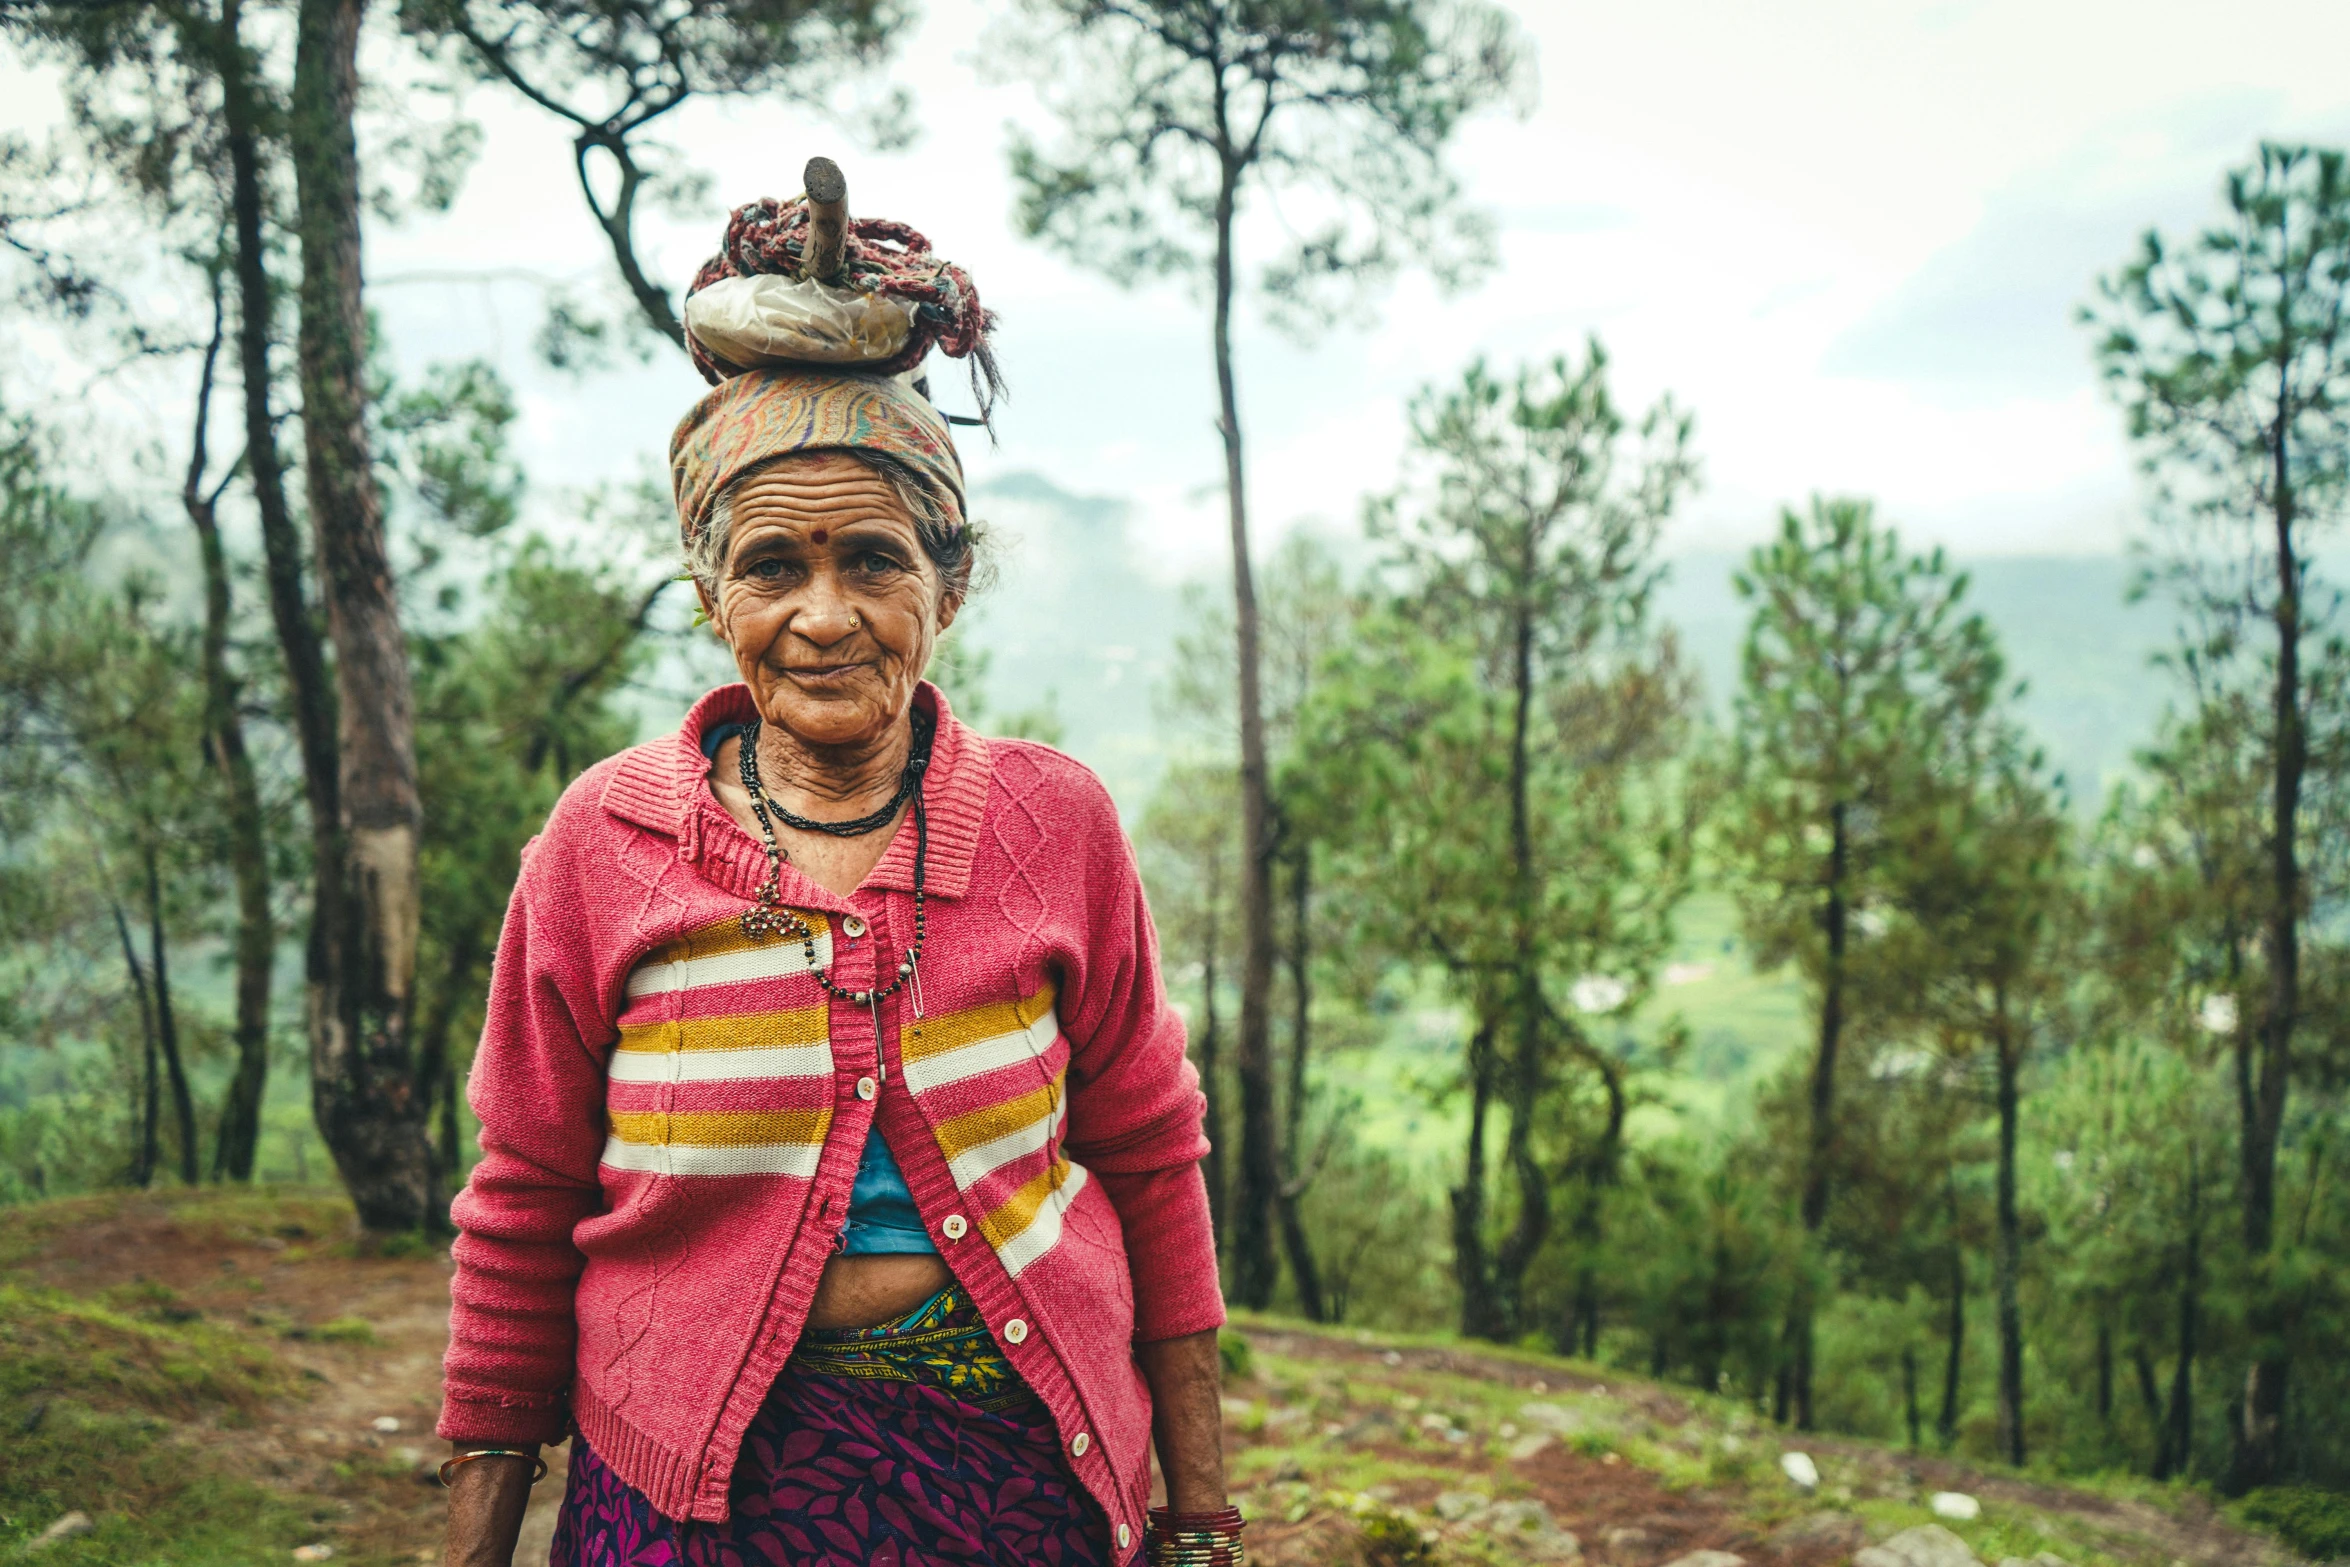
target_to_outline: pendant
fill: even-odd
[[[810,927],[792,911],[781,906],[778,875],[772,871],[756,891],[757,905],[740,915],[741,927],[747,939],[757,941],[779,937],[804,938],[810,934]]]

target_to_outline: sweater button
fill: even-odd
[[[953,1241],[962,1239],[968,1233],[968,1223],[965,1217],[959,1214],[951,1214],[942,1221],[941,1230],[946,1239]]]
[[[1073,1456],[1082,1457],[1090,1449],[1091,1441],[1089,1434],[1081,1431],[1071,1440],[1070,1449]]]
[[[1121,1523],[1118,1527],[1117,1534],[1119,1549],[1124,1550],[1130,1547],[1131,1541],[1131,1530],[1127,1524]]]
[[[1025,1341],[1029,1331],[1028,1324],[1022,1319],[1014,1318],[1005,1325],[1004,1338],[1009,1344],[1018,1345]]]
[[[865,921],[858,915],[850,914],[843,919],[842,928],[845,935],[852,939],[861,938],[866,932],[868,927]]]
[[[856,1082],[856,1093],[861,1100],[871,1101],[876,1097],[878,1086],[874,1078],[865,1075]]]

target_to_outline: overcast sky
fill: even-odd
[[[1629,404],[1669,390],[1694,411],[1707,484],[1669,536],[1679,552],[1751,542],[1784,504],[1818,489],[1872,494],[1911,536],[1979,554],[2107,552],[2130,528],[2132,484],[2116,416],[2099,391],[2073,309],[2149,223],[2179,229],[2214,213],[2220,176],[2264,135],[2350,141],[2350,6],[2306,0],[2168,3],[1645,0],[1646,4],[1536,4],[1518,10],[1538,54],[1539,94],[1522,115],[1497,114],[1470,127],[1455,152],[1471,193],[1500,220],[1501,266],[1474,292],[1447,300],[1407,279],[1368,326],[1345,326],[1302,348],[1246,320],[1238,350],[1256,510],[1269,534],[1308,518],[1350,527],[1363,494],[1390,481],[1407,397],[1481,353],[1506,365],[1605,339]],[[916,96],[922,136],[904,155],[872,155],[786,103],[694,107],[668,133],[715,181],[713,210],[649,230],[658,275],[680,286],[717,241],[724,204],[794,192],[805,156],[828,151],[847,167],[855,210],[909,220],[969,270],[1002,319],[1001,353],[1014,387],[998,447],[966,441],[973,477],[1031,469],[1077,491],[1131,497],[1151,564],[1172,577],[1212,568],[1222,545],[1205,312],[1171,285],[1125,294],[1013,235],[1001,127],[1034,107],[980,67],[990,8],[935,0],[892,71]],[[524,391],[523,451],[544,507],[591,481],[657,471],[670,426],[701,385],[675,355],[578,382],[531,366],[545,278],[604,288],[610,264],[573,185],[567,138],[545,117],[485,88],[468,102],[488,139],[450,214],[370,232],[368,267],[403,367],[476,352],[494,355]],[[38,125],[55,101],[11,74],[0,119]]]

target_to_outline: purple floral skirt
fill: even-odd
[[[608,1468],[581,1437],[574,1436],[566,1494],[549,1561],[554,1567],[1108,1567],[1107,1531],[1097,1507],[1066,1471],[1052,1416],[1012,1372],[959,1287],[876,1329],[808,1334],[746,1433],[733,1478],[726,1524],[670,1521]]]

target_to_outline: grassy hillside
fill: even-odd
[[[320,1546],[361,1567],[436,1560],[440,1494],[429,1484],[448,1270],[442,1255],[362,1255],[346,1203],[329,1193],[261,1190],[248,1193],[115,1194],[0,1210],[0,1557],[77,1511],[92,1527],[44,1550],[40,1560],[66,1567],[259,1567]],[[1273,1567],[1465,1567],[1581,1559],[1616,1567],[1664,1567],[1700,1550],[1728,1551],[1759,1567],[1834,1567],[1874,1540],[1914,1545],[1936,1490],[1979,1497],[1980,1517],[1948,1524],[1972,1554],[1935,1567],[2059,1557],[2074,1567],[2261,1567],[2290,1561],[2273,1543],[2229,1523],[2197,1492],[2131,1483],[2081,1490],[1851,1442],[1788,1439],[1732,1403],[1634,1381],[1549,1356],[1247,1318],[1227,1336],[1226,1434],[1235,1490],[1252,1519],[1254,1558]],[[519,1563],[543,1564],[563,1469],[537,1492]],[[1780,1470],[1790,1447],[1815,1460],[1822,1483],[1800,1490]]]

